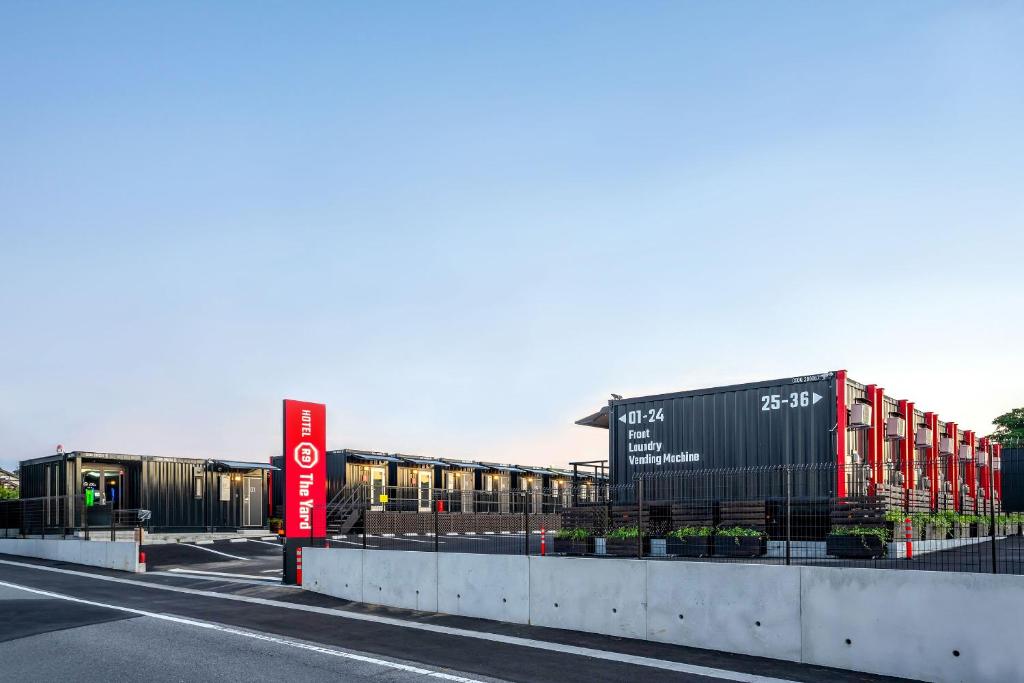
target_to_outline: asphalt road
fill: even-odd
[[[279,549],[246,542],[207,546],[230,557],[189,547],[146,547],[158,571],[141,575],[0,555],[0,661],[12,680],[38,681],[101,676],[106,680],[327,680],[403,680],[411,675],[460,680],[556,681],[560,683],[636,680],[654,676],[660,681],[744,680],[759,683],[790,681],[824,681],[874,683],[896,679],[621,638],[362,605],[279,585],[275,579],[244,578],[258,575],[259,567],[280,562]],[[175,572],[173,568],[216,573]]]

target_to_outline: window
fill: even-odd
[[[202,475],[196,475],[194,478],[194,497],[197,499],[202,499],[204,496],[204,486],[203,479]]]

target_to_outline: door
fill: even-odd
[[[420,470],[417,474],[418,486],[417,484],[418,494],[418,510],[421,512],[427,512],[431,511],[432,497],[432,472],[428,470]]]
[[[375,466],[370,468],[370,480],[369,493],[371,509],[378,511],[384,510],[384,505],[381,501],[381,496],[386,493],[386,468],[381,466]]]
[[[474,491],[473,487],[474,483],[472,473],[461,473],[462,504],[462,512],[474,512]]]
[[[245,477],[243,491],[243,526],[260,526],[262,522],[262,480],[258,477]]]

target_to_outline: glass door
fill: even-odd
[[[384,505],[381,501],[381,496],[386,493],[386,468],[381,466],[375,466],[370,468],[370,482],[369,491],[371,506],[373,510],[380,511],[384,509]]]
[[[418,510],[421,512],[427,512],[431,511],[432,497],[432,485],[433,473],[428,470],[419,470],[417,474],[418,504]]]

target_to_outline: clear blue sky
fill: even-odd
[[[279,450],[281,397],[327,402],[330,445],[539,463],[605,456],[606,433],[571,425],[614,392],[630,395],[839,369],[982,432],[998,413],[1023,404],[1024,206],[1024,5],[1014,2],[584,2],[2,3],[0,14],[0,466],[51,452],[57,442],[70,449],[263,459]]]

